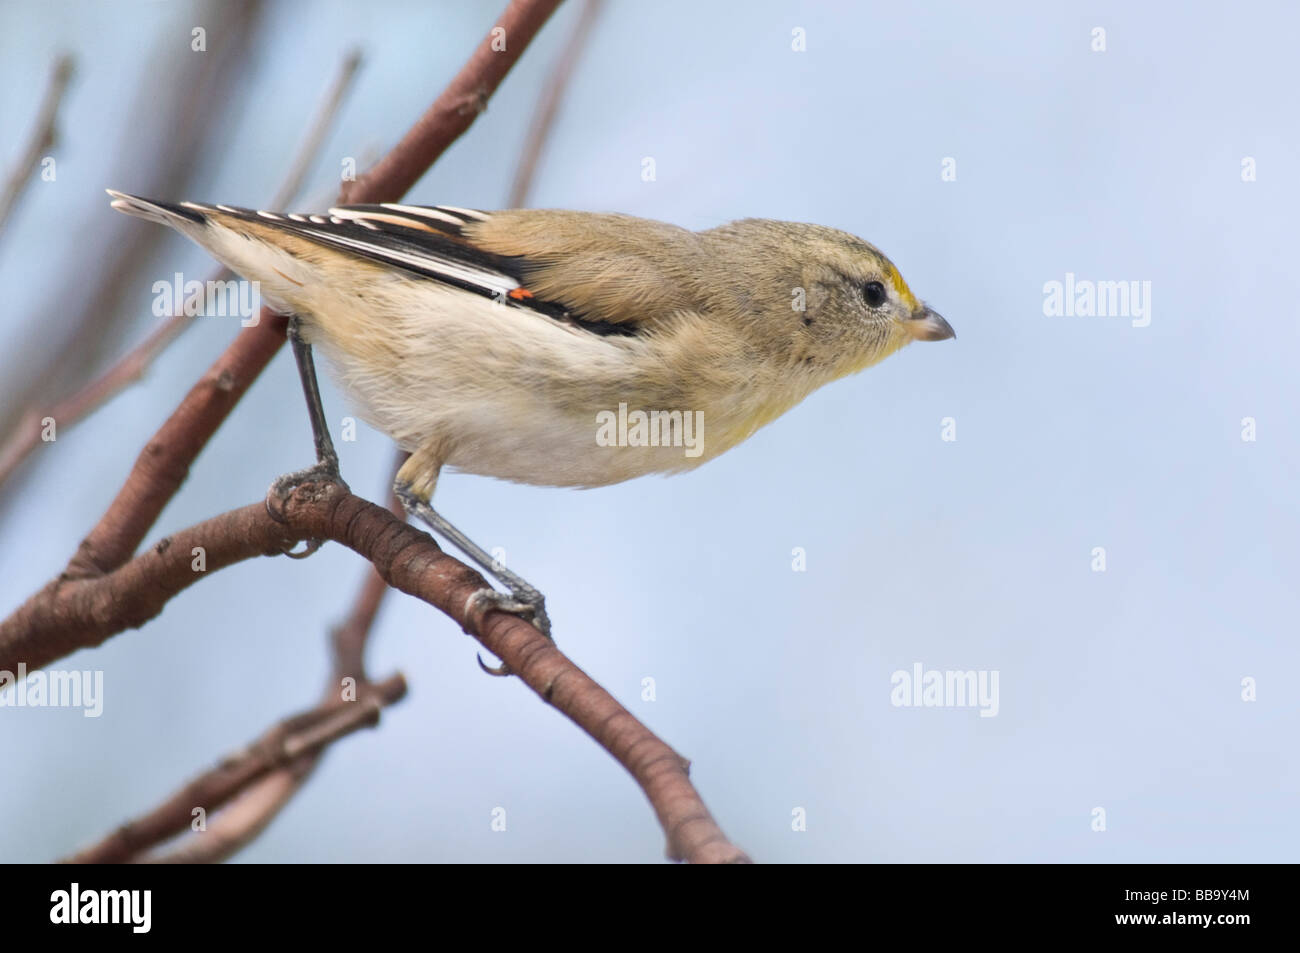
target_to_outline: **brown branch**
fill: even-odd
[[[235,804],[222,811],[210,824],[204,836],[189,838],[189,843],[157,859],[161,862],[196,863],[224,860],[259,835],[291,800],[313,774],[323,751],[313,757],[284,766],[252,783]],[[602,0],[586,0],[573,32],[544,87],[536,118],[519,159],[508,205],[514,207],[523,205],[535,175],[538,158],[549,134],[574,65],[589,34]],[[374,568],[370,566],[347,620],[332,630],[334,676],[327,690],[327,703],[335,687],[344,677],[352,676],[359,683],[365,682],[364,649],[389,586]],[[389,480],[389,509],[399,518],[405,519],[401,505],[392,493]],[[394,473],[409,455],[399,451]]]
[[[62,280],[10,351],[22,357],[0,374],[0,433],[10,433],[28,409],[40,409],[49,394],[68,393],[85,380],[109,350],[117,348],[125,318],[134,312],[139,292],[135,276],[148,267],[156,250],[175,238],[167,229],[143,228],[119,215],[110,215],[98,201],[89,222],[63,225],[78,240],[68,243],[68,273],[77,275],[73,286]],[[210,51],[197,56],[186,44],[162,43],[120,125],[132,133],[125,138],[111,178],[145,195],[170,196],[183,192],[209,158],[224,151],[209,141],[221,132],[223,119],[234,113],[245,90],[245,63],[263,23],[261,0],[233,3],[206,0],[197,13],[209,30]],[[97,248],[97,254],[85,254],[86,247]]]
[[[375,192],[403,194],[414,184],[453,141],[463,134],[485,109],[489,99],[526,47],[558,6],[561,0],[512,0],[493,28],[504,32],[494,36],[492,30],[480,44],[457,76],[395,148],[373,168],[343,188],[342,201],[350,204],[392,200]]]
[[[603,5],[603,0],[585,0],[569,39],[556,61],[544,86],[516,170],[507,201],[507,208],[519,208],[525,205],[533,183],[538,162],[548,139],[573,71]]]
[[[109,509],[82,543],[64,575],[82,577],[116,569],[130,557],[187,475],[189,466],[284,341],[285,319],[263,308],[258,324],[244,329],[186,397],[145,448]],[[344,190],[346,201],[365,203],[397,200],[471,122],[474,116],[459,116],[452,103],[462,101],[464,89],[479,89],[484,103],[560,0],[512,0],[498,22],[506,31],[506,50],[492,51],[493,36],[485,38],[447,89],[385,158]]]
[[[386,584],[423,599],[446,612],[548,702],[590,734],[627,768],[644,790],[668,836],[668,856],[698,862],[748,860],[743,853],[727,842],[687,778],[687,762],[650,732],[526,621],[495,610],[468,612],[471,596],[486,585],[480,575],[439,550],[430,537],[335,485],[304,485],[293,492],[280,525],[269,517],[263,502],[227,513],[163,540],[136,558],[131,557],[205,443],[282,342],[283,320],[264,311],[259,325],[245,330],[191,391],[141,455],[117,498],[62,574],[0,624],[0,669],[12,658],[37,668],[80,647],[97,645],[112,635],[154,617],[170,599],[206,573],[255,555],[279,553],[287,544],[308,539],[335,539],[367,557]],[[395,200],[469,124],[559,0],[513,0],[498,25],[505,29],[506,49],[498,53],[487,38],[451,85],[388,157],[344,190],[347,202]],[[292,793],[292,780],[266,773],[277,785],[251,789],[282,805]],[[273,815],[257,804],[244,818],[231,813],[234,829],[256,833],[258,819]],[[197,573],[190,563],[196,547],[206,553],[207,567]],[[286,763],[272,770],[279,773],[299,766]],[[248,792],[246,777],[232,790]]]
[[[284,341],[285,319],[263,307],[258,324],[243,329],[227,349],[192,388],[174,412],[144,447],[125,483],[103,516],[82,542],[61,578],[80,578],[98,575],[119,567],[129,559],[188,474],[189,466]]]
[[[283,767],[256,782],[239,799],[238,804],[222,812],[209,827],[204,838],[190,838],[190,843],[159,859],[165,862],[199,863],[223,860],[256,837],[292,799],[315,771],[320,758],[319,752],[314,758]],[[514,207],[523,205],[535,175],[538,158],[551,131],[558,106],[601,5],[601,0],[586,0],[576,25],[543,90],[537,114],[519,159],[508,205]],[[329,692],[343,677],[352,676],[360,683],[365,681],[364,649],[389,586],[370,566],[346,622],[332,629],[334,680],[330,683]],[[404,520],[404,511],[391,490],[393,480],[389,481],[389,510]],[[399,451],[394,473],[409,455]]]
[[[252,782],[237,800],[213,819],[203,837],[194,837],[167,854],[149,858],[152,863],[210,863],[225,860],[257,837],[310,779],[326,750],[322,748],[311,755],[302,757]],[[353,678],[359,699],[361,691],[374,691],[365,674],[364,652],[382,601],[389,588],[386,581],[367,564],[365,581],[345,622],[331,630],[332,671],[319,707],[326,710],[336,705],[345,678]],[[405,519],[404,511],[393,492],[389,481],[389,510],[399,519]],[[407,454],[398,451],[396,469],[406,458]]]
[[[346,620],[331,631],[334,684],[345,677],[351,676],[361,681],[365,680],[364,650],[380,608],[389,588],[381,575],[368,565],[363,584],[359,590]],[[405,511],[392,490],[396,472],[409,455],[399,450],[394,468],[394,478],[389,481],[387,493],[389,511],[398,519],[406,520]]]
[[[206,831],[189,837],[169,852],[142,858],[142,862],[162,864],[194,864],[217,863],[228,859],[262,833],[312,776],[323,751],[284,766],[257,780],[210,821]]]
[[[265,774],[242,772],[243,791],[235,784],[224,790],[222,799],[230,802],[209,823],[202,836],[194,836],[165,854],[143,858],[152,863],[211,863],[225,860],[258,836],[311,778],[326,749],[323,745],[311,753],[300,755]],[[392,679],[375,687],[365,675],[364,651],[388,585],[368,564],[366,579],[345,622],[331,630],[333,667],[317,712],[328,712],[340,705],[340,691],[344,678],[353,678],[358,701],[364,693],[372,695],[378,692],[381,701],[389,697]],[[176,812],[176,798],[150,811],[143,819],[126,825],[135,833],[128,841],[119,832],[71,859],[77,862],[125,862],[139,859],[139,855],[176,831],[176,824],[184,822]],[[404,520],[404,512],[390,488],[390,512]],[[202,803],[217,807],[217,798],[210,798]],[[404,461],[406,454],[398,452],[397,467]],[[296,719],[305,720],[311,713],[305,712]],[[186,790],[207,782],[195,781]]]
[[[61,54],[55,61],[43,101],[37,115],[37,119],[27,145],[14,167],[0,195],[0,231],[25,189],[33,180],[33,175],[45,153],[56,145],[58,137],[58,115],[66,89],[75,71],[74,59],[69,54]]]
[[[360,688],[355,702],[335,702],[329,706],[314,708],[281,721],[243,751],[229,757],[181,788],[148,814],[123,825],[105,839],[67,859],[75,863],[120,863],[135,860],[141,852],[190,828],[196,807],[211,815],[240,796],[254,793],[249,788],[282,771],[296,779],[305,779],[326,746],[362,728],[378,725],[381,709],[401,699],[406,693],[405,679],[400,674],[375,684]],[[200,850],[231,847],[230,827],[218,823],[226,816],[224,812],[212,818],[211,827],[197,836],[197,841],[213,840]]]
[[[362,64],[362,56],[359,50],[353,49],[347,53],[331,86],[318,109],[316,116],[296,155],[289,172],[267,207],[273,210],[283,210],[298,197],[312,164],[318,156],[325,138],[333,126],[334,122]]]
[[[575,63],[587,40],[603,0],[585,0],[574,29],[547,81],[538,106],[538,117],[533,123],[518,162],[508,204],[513,207],[523,205],[534,179],[537,161],[551,130]],[[347,622],[334,630],[335,664],[337,674],[361,675],[363,648],[388,587],[377,572],[369,570]],[[391,489],[390,479],[388,496],[390,509],[398,518],[404,518],[404,511]],[[409,455],[399,451],[395,472]]]
[[[29,406],[0,448],[0,484],[4,483],[30,454],[41,445],[42,420],[48,416],[64,432],[128,386],[139,380],[157,357],[194,322],[179,306],[177,312],[164,320],[142,341],[91,382],[42,410]],[[274,209],[284,208],[298,196],[307,172],[319,153],[321,143],[334,121],[361,62],[360,53],[354,50],[347,55],[285,177],[268,207]],[[208,283],[226,281],[232,273],[221,267],[209,277]]]
[[[264,310],[260,324],[243,332],[195,387],[141,455],[120,494],[86,540],[62,577],[45,588],[49,594],[63,581],[93,578],[123,565],[183,480],[189,464],[282,342],[282,322]],[[241,799],[240,810],[223,812],[216,821],[223,835],[203,841],[202,855],[191,850],[175,859],[216,859],[258,833],[299,787],[316,763],[314,758],[281,768],[256,782]],[[484,97],[494,89],[557,3],[513,3],[499,22],[506,29],[507,49],[485,60],[482,51],[491,49],[491,35],[453,82],[453,89],[470,85],[484,90]],[[335,634],[335,670],[339,673],[353,671],[363,680],[362,652],[369,627],[387,584],[375,575],[348,623]],[[443,115],[448,94],[444,94],[394,151],[420,156],[388,166],[408,171],[413,160],[429,164],[473,121],[456,122],[459,128],[449,134],[432,117]],[[399,198],[407,186],[391,182],[381,167],[348,189],[353,201],[376,201]],[[93,625],[83,632],[91,641],[108,636]],[[57,658],[61,639],[56,636],[46,652]],[[135,608],[139,618],[162,607]],[[23,625],[21,611],[9,620]]]
[[[441,609],[501,660],[541,697],[589,734],[624,766],[644,790],[667,836],[669,857],[697,862],[744,862],[748,857],[727,841],[688,779],[687,763],[571,661],[533,626],[517,617],[492,609],[470,608],[472,595],[487,585],[480,574],[440,550],[428,535],[334,484],[306,484],[296,489],[284,508],[282,525],[270,517],[263,501],[221,515],[170,536],[116,570],[98,578],[55,580],[0,625],[0,669],[25,658],[31,668],[48,662],[47,642],[58,642],[61,652],[96,644],[159,613],[169,600],[205,574],[257,555],[274,553],[293,543],[312,538],[337,541],[369,560],[387,584]],[[194,572],[191,563],[196,546],[207,554],[206,572]]]

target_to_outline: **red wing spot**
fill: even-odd
[[[516,300],[520,300],[529,299],[535,297],[531,292],[521,287],[511,290],[509,293],[509,297]]]

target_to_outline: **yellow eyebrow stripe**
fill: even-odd
[[[899,272],[891,263],[887,265],[886,275],[890,283],[898,295],[913,312],[919,308],[919,302],[910,290]]]

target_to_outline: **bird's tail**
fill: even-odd
[[[191,232],[196,225],[203,226],[207,218],[202,212],[177,205],[158,202],[110,189],[105,189],[112,198],[111,207],[130,215],[168,226],[187,233]]]

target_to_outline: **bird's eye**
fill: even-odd
[[[887,294],[884,285],[878,281],[869,281],[863,287],[863,295],[866,302],[870,307],[878,307],[884,304],[887,299]]]

